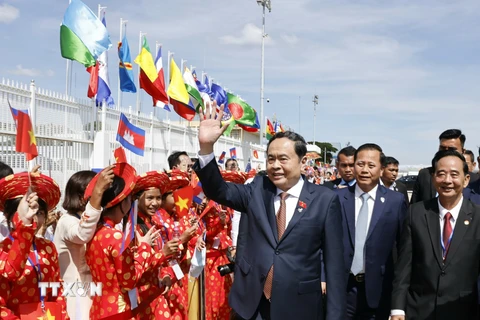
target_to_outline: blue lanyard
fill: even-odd
[[[29,256],[27,258],[30,263],[35,271],[37,276],[37,283],[42,281],[41,267],[40,266],[39,260],[38,253],[35,243],[35,238],[33,242],[32,241],[33,248],[35,255],[36,264],[34,263],[33,262]],[[45,307],[44,296],[42,296],[40,290],[39,290],[41,306],[42,312],[45,313]],[[10,239],[13,243],[14,239],[11,235],[10,235],[9,236]]]

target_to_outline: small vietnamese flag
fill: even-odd
[[[33,127],[28,113],[16,109],[11,107],[9,100],[8,103],[13,117],[16,124],[17,133],[16,138],[16,151],[19,152],[25,153],[27,162],[33,159],[38,156],[38,152]]]
[[[230,158],[232,159],[236,159],[237,157],[236,152],[236,148],[234,147],[230,149]]]
[[[127,160],[125,152],[123,148],[123,147],[120,146],[114,150],[114,154],[115,162],[118,163],[123,163],[121,162],[127,163]]]
[[[173,195],[175,204],[176,212],[179,218],[180,217],[187,216],[189,213],[189,209],[191,206],[193,198],[193,188],[190,184],[189,186],[179,189],[173,192]]]

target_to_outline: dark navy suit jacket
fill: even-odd
[[[401,231],[406,214],[407,208],[403,194],[388,189],[378,184],[374,206],[365,244],[365,286],[367,302],[370,308],[385,308],[389,306],[380,306],[380,302],[390,303],[389,298],[392,290],[393,272],[393,259],[392,250],[398,243]],[[343,237],[345,264],[349,270],[353,262],[355,239],[355,185],[337,191],[341,202],[344,233]],[[327,291],[330,285],[327,280]]]
[[[325,267],[329,284],[326,310],[327,314],[326,319],[344,320],[346,301],[346,271],[343,255],[341,214],[338,196],[332,191],[320,186],[305,182],[301,192],[296,210],[281,239],[278,239],[274,205],[274,198],[276,194],[276,186],[266,177],[256,177],[252,183],[247,185],[240,185],[224,182],[216,164],[213,159],[201,170],[198,162],[193,166],[202,184],[205,195],[221,204],[248,215],[248,233],[246,237],[243,251],[236,263],[235,280],[229,296],[229,304],[242,318],[249,319],[253,317],[262,297],[265,280],[271,266],[274,265],[274,274],[271,304],[271,319],[324,319],[322,307],[320,250],[323,249]]]

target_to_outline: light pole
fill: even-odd
[[[314,95],[313,101],[312,101],[314,105],[314,132],[313,143],[315,146],[316,140],[316,107],[318,104],[318,95]]]
[[[260,93],[261,97],[260,106],[261,111],[260,126],[259,144],[261,145],[263,140],[263,134],[265,130],[264,119],[264,105],[263,107],[264,101],[264,56],[265,38],[268,36],[265,32],[265,11],[266,7],[271,13],[271,0],[257,0],[257,4],[261,6],[263,10],[262,23],[262,36],[261,59],[261,89]]]

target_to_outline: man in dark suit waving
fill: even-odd
[[[305,182],[301,174],[301,167],[306,161],[306,142],[300,135],[289,131],[275,134],[267,145],[267,177],[257,176],[251,184],[241,185],[225,182],[221,176],[214,158],[214,144],[229,124],[221,124],[223,110],[216,115],[207,108],[206,115],[200,113],[199,142],[200,146],[199,159],[194,168],[201,181],[206,196],[222,204],[248,215],[248,235],[245,241],[243,255],[236,262],[235,280],[229,298],[230,305],[242,319],[271,319],[275,320],[306,319],[323,319],[321,284],[320,250],[323,249],[324,260],[329,290],[326,312],[326,319],[344,319],[345,301],[346,273],[343,257],[341,215],[338,197],[334,192],[326,188]]]
[[[398,260],[395,267],[394,289],[392,295],[392,320],[444,320],[456,319],[469,320],[478,319],[477,298],[478,298],[477,283],[480,267],[480,207],[476,206],[462,194],[469,181],[468,168],[464,156],[454,150],[438,151],[431,163],[434,170],[433,181],[439,197],[411,205],[403,228]]]
[[[338,191],[342,207],[344,232],[344,245],[345,263],[349,271],[347,291],[347,319],[371,319],[388,320],[390,313],[390,298],[393,276],[393,263],[392,250],[397,242],[406,212],[406,201],[401,193],[390,190],[379,184],[382,167],[385,157],[380,147],[375,144],[364,144],[357,149],[354,156],[356,185],[345,188]],[[330,292],[330,284],[327,277],[327,297]]]

